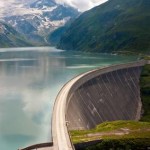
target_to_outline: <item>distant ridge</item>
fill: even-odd
[[[77,19],[72,23],[70,27],[61,38],[61,40],[58,47],[62,49],[73,50],[77,50],[91,52],[97,52],[120,53],[118,52],[127,53],[131,52],[136,53],[150,53],[150,0],[109,0],[109,1],[84,13]]]
[[[22,47],[27,46],[32,46],[32,44],[26,41],[26,39],[18,32],[13,28],[7,24],[2,22],[0,22],[0,47],[20,47],[18,46]]]

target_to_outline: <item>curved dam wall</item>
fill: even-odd
[[[48,143],[33,145],[21,150],[40,149],[41,147],[41,150],[47,147],[46,149],[61,150],[75,150],[74,146],[71,141],[68,130],[79,129],[88,129],[92,128],[101,123],[105,121],[122,120],[139,120],[140,118],[142,104],[141,103],[140,94],[139,79],[142,69],[145,64],[150,62],[144,61],[140,61],[132,63],[119,65],[111,66],[90,71],[86,73],[80,75],[71,80],[65,84],[57,96],[53,110],[52,121],[52,143]]]
[[[128,64],[118,65],[108,67],[89,72],[76,81],[72,86],[67,96],[66,105],[66,119],[67,125],[69,130],[73,130],[90,129],[101,123],[106,121],[123,120],[139,120],[140,118],[142,104],[141,103],[140,93],[139,80],[142,69],[142,66],[146,63],[144,61],[137,62]]]

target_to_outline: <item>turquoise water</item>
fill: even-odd
[[[55,98],[57,94],[63,85],[69,80],[75,76],[86,71],[99,67],[106,66],[112,64],[124,63],[131,61],[136,60],[136,57],[131,57],[103,54],[92,54],[69,52],[58,50],[52,47],[48,47],[42,48],[20,48],[0,49],[0,150],[15,150],[19,148],[33,144],[45,142],[49,142],[51,139],[51,122],[52,110]]]

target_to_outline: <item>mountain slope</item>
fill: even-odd
[[[150,35],[150,0],[131,0],[133,1],[128,0],[122,1],[124,0],[109,0],[109,1],[84,13],[77,19],[76,19],[62,37],[59,45],[57,46],[60,48],[70,50],[79,50],[91,52],[117,52],[121,51],[126,52],[128,51],[140,53],[150,52],[150,41],[149,43]]]
[[[32,3],[27,6],[23,6],[25,10],[23,14],[13,15],[5,16],[3,19],[6,23],[10,25],[17,31],[24,36],[35,45],[50,45],[51,43],[52,42],[47,40],[47,36],[49,36],[49,34],[60,27],[64,26],[66,23],[70,21],[70,19],[77,17],[79,14],[79,12],[75,9],[71,7],[63,5],[58,4],[53,0],[38,0]]]
[[[0,23],[0,47],[11,47],[26,46],[32,46],[32,44],[26,41],[24,37],[15,30],[10,26],[5,23],[1,22]]]

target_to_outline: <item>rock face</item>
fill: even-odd
[[[140,90],[139,83],[139,78],[142,70],[142,66],[129,66],[131,67],[126,67],[118,69],[113,68],[111,71],[105,70],[98,75],[92,77],[92,74],[82,79],[77,83],[73,87],[68,97],[67,109],[66,114],[66,120],[68,123],[68,128],[71,130],[90,129],[101,123],[106,121],[123,120],[140,120],[141,106]]]
[[[24,37],[18,32],[13,28],[12,27],[8,25],[3,22],[0,22],[0,47],[9,47],[24,46],[32,46],[32,44],[26,41]]]
[[[63,26],[72,19],[78,16],[79,14],[79,12],[75,9],[69,6],[58,4],[55,1],[51,0],[38,0],[34,2],[33,2],[28,5],[25,5],[23,9],[24,9],[24,12],[21,14],[15,14],[15,13],[12,15],[10,14],[2,18],[6,23],[10,25],[18,32],[24,36],[31,42],[35,45],[50,45],[51,43],[51,41],[47,40],[47,36],[48,36],[55,30]]]

